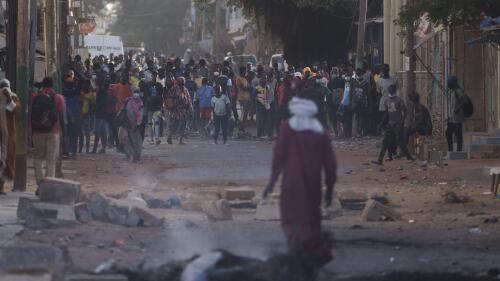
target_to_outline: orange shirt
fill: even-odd
[[[111,89],[116,95],[116,112],[119,112],[125,103],[126,99],[130,97],[132,97],[132,86],[129,84],[125,84],[117,83],[119,84],[115,84],[111,85]]]

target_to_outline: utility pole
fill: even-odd
[[[59,85],[57,62],[57,49],[56,45],[57,43],[56,38],[57,30],[57,26],[56,22],[57,18],[57,6],[56,4],[57,0],[44,0],[44,37],[46,61],[46,76],[51,77],[54,79],[56,85]]]
[[[416,78],[415,74],[416,66],[416,59],[414,47],[415,45],[414,26],[413,23],[406,25],[406,42],[404,63],[405,78],[404,76],[405,94],[407,100],[415,92],[416,88]]]
[[[357,68],[362,68],[363,66],[363,62],[365,50],[365,42],[366,24],[367,12],[368,0],[360,0],[358,24],[357,43],[356,69]]]
[[[416,56],[414,48],[415,44],[415,31],[414,22],[406,24],[406,35],[405,33],[406,41],[404,63],[404,85],[405,97],[408,113],[406,119],[411,123],[414,119],[414,111],[415,105],[410,101],[410,97],[415,93],[416,89],[416,78],[415,74],[416,66]],[[415,143],[412,138],[409,144],[409,151],[415,151]]]
[[[7,9],[8,13],[7,18],[7,34],[6,38],[7,52],[7,62],[6,77],[11,83],[11,87],[13,91],[16,91],[16,58],[17,32],[17,0],[8,0],[7,5]]]
[[[69,62],[69,56],[70,42],[68,32],[68,20],[67,18],[69,14],[69,0],[59,0],[59,47],[58,60],[62,73],[66,73],[69,69],[68,70]],[[79,29],[78,25],[76,29]]]
[[[36,41],[38,28],[37,5],[36,1],[34,0],[30,2],[30,26],[29,59],[29,85],[30,93],[34,84],[35,74],[36,47]]]
[[[217,57],[219,53],[219,48],[220,42],[219,44],[220,39],[221,21],[221,0],[216,0],[215,5],[215,32],[213,42],[213,56],[217,61]]]
[[[30,18],[30,3],[36,0],[25,0],[21,1],[17,1],[17,38],[16,77],[16,92],[23,108],[17,113],[16,120],[16,172],[14,182],[14,190],[19,191],[25,191],[27,179],[27,114],[29,90],[29,69],[30,29],[31,25]]]

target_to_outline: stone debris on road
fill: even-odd
[[[203,205],[203,210],[207,216],[210,221],[217,221],[232,220],[233,218],[231,207],[228,201],[224,199],[219,200],[207,202],[207,203]]]
[[[149,212],[143,207],[144,200],[140,200],[132,197],[120,200],[109,198],[97,192],[94,192],[87,195],[87,202],[89,206],[92,217],[97,220],[108,223],[133,227],[143,226],[146,227],[157,227],[163,225],[164,219],[160,218]]]
[[[64,179],[54,178],[45,178],[40,184],[39,191],[39,197],[42,202],[56,203],[57,204],[72,205],[79,201],[80,193],[80,184],[81,183]]]
[[[401,215],[399,214],[390,207],[383,204],[377,201],[370,199],[372,200],[368,200],[365,208],[363,211],[362,216],[364,220],[369,222],[392,221],[397,221],[402,219]]]

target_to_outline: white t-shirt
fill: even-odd
[[[228,113],[227,110],[227,105],[230,104],[230,101],[227,95],[221,95],[220,97],[214,96],[212,99],[211,103],[214,110],[214,114],[217,116],[224,116]]]

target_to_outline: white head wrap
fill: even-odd
[[[318,111],[316,104],[312,101],[305,99],[294,97],[289,104],[289,108],[292,115],[293,115],[289,122],[290,127],[294,130],[299,132],[306,131],[312,131],[320,134],[324,133],[324,129],[322,125],[319,120],[314,117]]]

